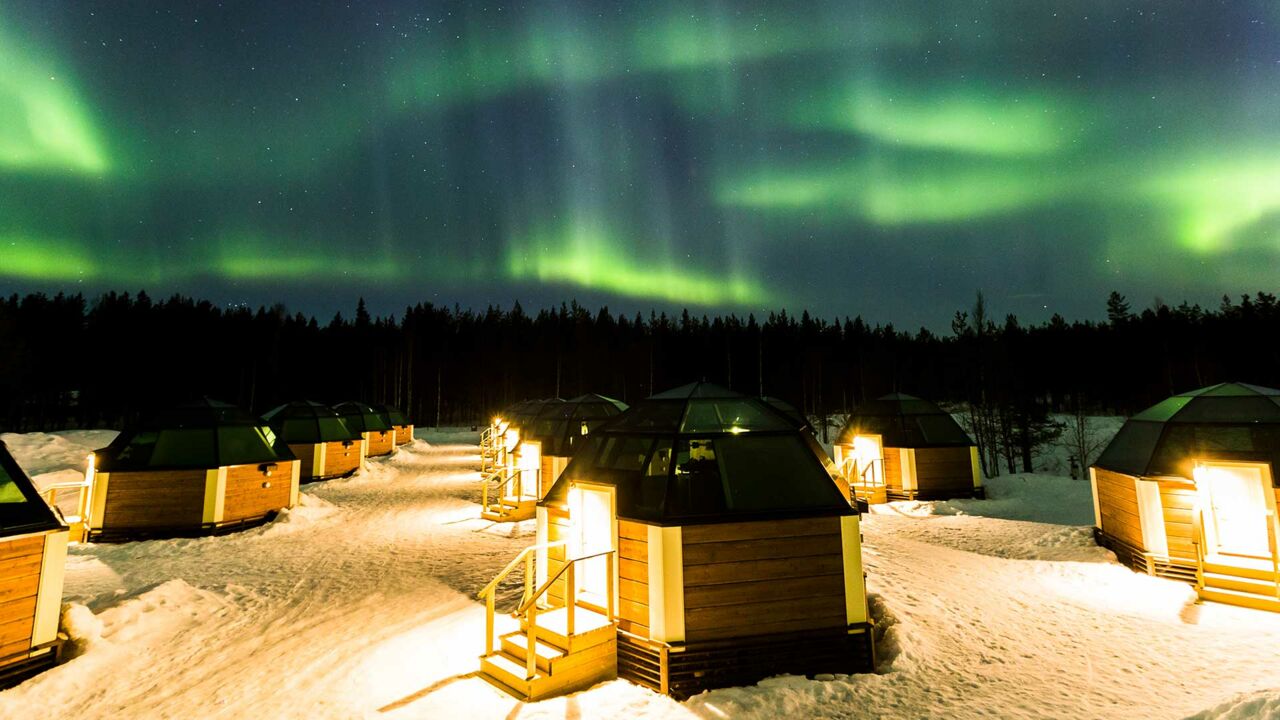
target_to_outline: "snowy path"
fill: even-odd
[[[1047,476],[1014,477],[992,487],[996,500],[893,504],[863,519],[869,587],[886,629],[883,673],[824,681],[779,677],[755,687],[718,690],[680,704],[619,680],[567,698],[523,706],[475,677],[484,619],[474,593],[532,537],[531,525],[497,526],[478,520],[475,434],[459,433],[422,441],[350,479],[305,486],[302,506],[270,526],[226,537],[73,548],[65,596],[94,610],[77,615],[78,632],[92,636],[85,654],[0,696],[0,718],[22,719],[50,714],[50,696],[83,718],[419,718],[818,717],[841,718],[996,717],[1179,718],[1250,692],[1279,686],[1280,616],[1214,605],[1195,606],[1189,585],[1133,574],[1095,546],[1079,518],[1090,512],[1087,485]],[[103,434],[5,436],[15,453],[45,480],[65,474]]]
[[[474,595],[520,547],[532,541],[529,526],[494,526],[477,518],[475,445],[435,445],[419,442],[388,460],[373,460],[369,470],[354,478],[304,486],[303,505],[269,526],[223,537],[76,547],[69,559],[65,597],[95,610],[103,627],[85,655],[0,696],[0,718],[28,718],[47,714],[50,693],[74,703],[82,717],[356,717],[422,689],[425,683],[474,669],[482,641],[483,617]]]

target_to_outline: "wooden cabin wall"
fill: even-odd
[[[393,431],[371,431],[366,433],[368,440],[368,447],[367,454],[370,456],[376,456],[390,453],[394,447],[395,441],[395,435]]]
[[[315,455],[315,444],[289,444],[287,448],[297,457],[300,464],[300,476],[307,479],[316,475],[314,455]]]
[[[618,602],[619,628],[625,631],[647,639],[650,635],[648,525],[620,519],[618,523],[618,571],[619,575]]]
[[[971,492],[974,487],[974,480],[970,447],[917,448],[915,451],[916,491],[932,492],[953,490],[963,493]]]
[[[341,441],[326,442],[325,457],[325,464],[324,475],[329,476],[344,475],[349,472],[356,470],[360,464],[361,444],[357,442],[352,442],[348,445]],[[303,476],[305,477],[306,473],[304,465]]]
[[[686,642],[840,627],[846,626],[846,606],[840,518],[836,517],[685,526],[683,530],[683,563]]]
[[[1095,474],[1102,531],[1111,536],[1138,549],[1145,549],[1137,501],[1134,477],[1095,467]]]
[[[23,654],[6,662],[2,659],[18,653],[25,653],[31,648],[43,555],[46,537],[42,534],[0,542],[0,666],[26,660],[28,655]]]
[[[1165,478],[1157,481],[1159,488],[1169,555],[1172,558],[1180,559],[1192,563],[1196,562],[1196,554],[1193,542],[1193,524],[1192,517],[1196,500],[1196,488],[1194,483],[1179,479]]]
[[[102,510],[102,527],[106,530],[120,528],[200,527],[204,516],[206,481],[206,472],[202,469],[189,470],[109,472],[105,499]]]
[[[572,542],[571,534],[572,528],[567,510],[555,507],[547,507],[547,542]],[[560,571],[565,565],[566,552],[566,545],[555,546],[547,549],[547,561],[546,578],[550,578]],[[553,607],[563,607],[565,602],[565,580],[560,580],[548,592],[548,600]]]
[[[569,457],[545,454],[542,453],[540,463],[540,480],[541,484],[540,495],[540,499],[550,490],[555,481],[567,466],[570,459]]]
[[[398,425],[394,427],[394,443],[398,445],[407,444],[413,440],[413,425]]]
[[[883,470],[885,481],[886,489],[902,490],[902,469],[900,452],[900,448],[894,448],[882,447],[883,463]]]
[[[294,461],[278,461],[270,477],[266,476],[256,464],[237,465],[228,467],[224,499],[223,521],[230,522],[261,517],[290,505],[292,470]],[[269,483],[269,487],[262,486]]]

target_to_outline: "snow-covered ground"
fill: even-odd
[[[420,431],[416,443],[352,478],[304,486],[301,505],[268,526],[224,537],[73,547],[67,568],[65,624],[76,638],[75,658],[0,695],[0,718],[24,719],[65,712],[84,718],[346,718],[865,717],[1280,718],[1280,680],[1276,676],[1280,615],[1194,602],[1194,591],[1185,584],[1134,574],[1091,543],[1089,484],[1046,474],[1005,476],[989,481],[989,500],[890,504],[863,518],[868,585],[882,634],[880,673],[823,680],[778,677],[753,687],[716,690],[679,703],[618,680],[569,697],[524,706],[474,676],[483,642],[483,607],[473,596],[532,536],[531,524],[493,525],[479,520],[476,433]],[[109,442],[111,432],[4,435],[20,462],[43,484],[75,476],[88,451]]]

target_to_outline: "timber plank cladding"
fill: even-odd
[[[393,427],[394,433],[394,443],[397,445],[403,445],[413,442],[414,425],[397,425]]]
[[[55,663],[61,644],[57,631],[62,602],[63,581],[69,532],[63,528],[7,538],[0,540],[0,687],[6,687]]]
[[[361,460],[360,448],[359,444],[354,442],[346,443],[339,441],[334,441],[326,444],[325,453],[325,467],[321,477],[338,477],[346,475],[359,469]]]
[[[647,525],[620,519],[618,523],[619,540],[618,549],[619,561],[618,612],[620,629],[645,638],[649,637],[650,616],[649,563],[647,538],[648,534]]]
[[[1096,485],[1101,517],[1101,530],[1106,534],[1136,548],[1144,547],[1135,483],[1136,478],[1099,468],[1095,469]]]
[[[386,455],[390,454],[394,451],[396,444],[396,435],[394,431],[390,430],[383,431],[366,431],[364,435],[367,446],[366,456],[371,457]]]
[[[844,627],[846,622],[842,544],[839,517],[688,526],[683,529],[683,558],[685,639],[689,642],[804,630]]]
[[[349,475],[359,469],[362,459],[360,442],[350,441],[333,441],[325,443],[296,443],[287,445],[292,453],[297,456],[300,468],[300,477],[303,482],[328,479]],[[317,465],[317,455],[321,456],[321,463]]]
[[[974,487],[974,476],[970,447],[938,447],[934,448],[916,448],[914,463],[918,494],[924,494],[938,492],[971,492]]]
[[[206,486],[206,470],[186,470],[117,472],[99,475],[99,481],[107,474],[106,496],[101,508],[101,529],[133,528],[198,527],[203,523]]]
[[[0,542],[0,665],[9,664],[20,654],[25,660],[25,653],[30,650],[35,614],[37,597],[45,544],[43,535]]]
[[[290,488],[291,463],[268,464],[264,467],[276,466],[270,470],[263,470],[264,466],[250,465],[241,465],[228,468],[225,487],[223,521],[228,522],[259,518],[263,518],[274,512],[290,506]]]
[[[206,469],[101,472],[96,475],[88,531],[90,540],[123,539],[137,537],[189,536],[267,520],[280,510],[291,507],[296,503],[301,462],[297,460],[282,460],[277,462],[237,465]]]

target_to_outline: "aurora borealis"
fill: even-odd
[[[1275,289],[1280,260],[1280,12],[1274,2],[950,2],[546,2],[483,6],[475,3],[232,3],[3,1],[0,19],[0,292],[135,290],[190,293],[222,302],[274,303],[319,314],[350,308],[359,295],[383,313],[417,301],[536,306],[570,300],[622,309],[677,308],[755,312],[783,307],[939,328],[981,288],[995,309],[1029,318],[1099,316],[1107,290],[1118,289],[1142,304],[1152,297],[1213,303],[1219,295]]]

